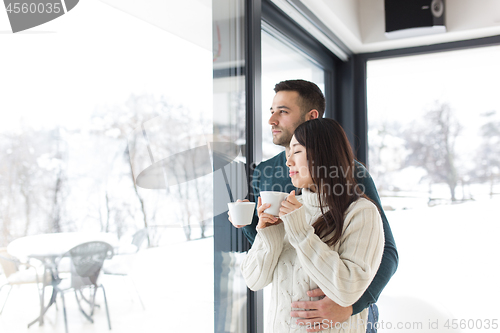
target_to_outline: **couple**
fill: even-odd
[[[374,332],[378,314],[374,303],[397,268],[398,256],[390,228],[381,207],[380,200],[372,180],[365,168],[355,160],[344,132],[337,122],[327,119],[321,119],[325,108],[325,97],[314,83],[301,80],[282,81],[276,85],[269,123],[272,127],[274,143],[286,147],[285,151],[257,166],[253,175],[251,187],[256,199],[261,191],[274,190],[291,193],[281,207],[279,219],[262,212],[269,206],[259,203],[253,223],[242,230],[253,245],[242,265],[242,271],[249,288],[257,291],[273,281],[271,306],[267,324],[271,332],[307,331],[313,332],[331,328],[331,331]],[[302,194],[295,196],[295,189],[302,189]],[[341,171],[330,174],[333,166]],[[364,193],[359,193],[358,188],[364,189]]]

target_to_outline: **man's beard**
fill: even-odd
[[[274,129],[280,130],[281,132],[279,136],[273,136],[273,142],[275,145],[279,145],[285,147],[289,147],[290,142],[294,132],[297,127],[306,121],[306,120],[304,115],[304,118],[296,122],[293,126],[293,131],[291,131],[291,132],[286,129],[285,129],[278,127],[272,127],[272,131]]]
[[[273,143],[276,145],[284,146],[285,147],[289,146],[293,133],[291,133],[287,130],[282,129],[278,128],[273,128],[281,131],[281,133],[277,136],[273,136]]]

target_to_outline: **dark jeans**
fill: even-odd
[[[376,304],[372,304],[369,306],[369,310],[367,324],[367,333],[377,333],[377,325],[379,317],[379,313],[378,308]]]

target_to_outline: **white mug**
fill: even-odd
[[[288,193],[272,191],[261,191],[260,194],[262,202],[262,204],[266,204],[267,203],[272,205],[264,211],[265,213],[270,214],[275,216],[279,216],[279,212],[281,205],[282,202],[287,199]]]
[[[247,225],[251,224],[254,213],[255,206],[255,202],[234,202],[232,203],[228,203],[229,213],[230,211],[232,222],[236,225]]]

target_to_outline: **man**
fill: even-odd
[[[285,147],[285,151],[264,162],[260,163],[254,170],[251,184],[251,190],[256,201],[262,191],[278,191],[290,193],[295,188],[291,182],[286,165],[286,157],[288,153],[290,141],[296,128],[303,122],[323,116],[325,108],[325,99],[321,91],[314,83],[302,80],[288,80],[276,84],[275,89],[276,94],[273,100],[269,122],[272,127],[273,143]],[[291,316],[303,318],[296,323],[312,327],[315,322],[318,326],[309,332],[316,332],[323,329],[325,323],[341,323],[347,320],[351,315],[356,314],[368,307],[369,312],[367,332],[376,332],[375,324],[378,320],[378,310],[375,304],[381,292],[397,269],[398,261],[398,254],[391,230],[381,204],[380,199],[370,175],[363,165],[356,161],[354,173],[356,180],[365,193],[379,208],[384,228],[385,244],[383,257],[378,272],[370,285],[361,298],[354,305],[347,307],[341,307],[326,296],[319,301],[297,302],[292,303],[292,308],[305,309],[309,311],[292,311]],[[257,233],[256,228],[258,221],[256,213],[250,226],[234,226],[238,228],[243,227],[244,233],[252,245]],[[309,297],[321,297],[325,294],[319,289],[308,291]]]

